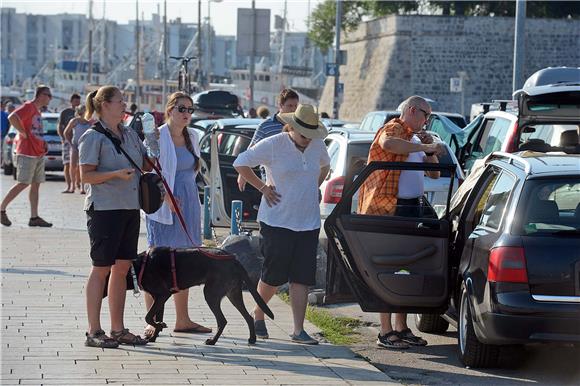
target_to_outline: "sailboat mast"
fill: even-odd
[[[88,84],[92,84],[93,57],[92,55],[93,53],[92,45],[93,35],[93,0],[89,0],[89,24],[88,47]]]
[[[164,0],[164,5],[163,28],[163,50],[162,73],[162,93],[164,99],[167,94],[167,38],[168,40],[167,31],[167,0]]]
[[[140,102],[140,90],[141,68],[140,61],[141,57],[140,52],[140,32],[139,17],[139,13],[138,0],[136,0],[136,23],[135,30],[136,52],[136,74],[135,78],[136,83],[135,94],[135,102],[139,110]]]

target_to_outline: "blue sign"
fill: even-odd
[[[337,76],[338,74],[338,65],[335,63],[326,63],[326,72],[325,70],[326,76]]]

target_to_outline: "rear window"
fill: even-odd
[[[57,119],[55,118],[44,118],[42,119],[43,129],[44,133],[48,135],[58,135],[57,128]]]
[[[527,182],[522,197],[526,200],[520,203],[515,221],[515,233],[522,235],[533,235],[576,234],[580,235],[580,178],[567,178],[543,180],[531,180]]]
[[[578,133],[580,130],[580,125],[576,124],[549,124],[537,124],[524,127],[520,137],[520,148],[525,148],[530,147],[532,151],[534,146],[548,146],[553,148],[557,148],[573,146],[577,146],[579,142],[578,139]],[[548,149],[546,149],[556,151],[560,149]]]

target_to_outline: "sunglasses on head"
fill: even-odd
[[[177,108],[178,112],[183,113],[187,111],[189,114],[193,114],[194,112],[194,108],[192,107],[178,106]]]

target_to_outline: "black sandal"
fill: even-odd
[[[117,340],[107,336],[103,330],[98,330],[93,334],[85,333],[86,337],[85,346],[91,347],[106,348],[116,348],[119,346],[119,342]]]
[[[146,345],[149,340],[141,338],[139,335],[132,334],[128,329],[124,329],[120,331],[111,331],[111,337],[119,343],[117,344],[138,345]]]
[[[407,349],[410,347],[408,343],[405,342],[401,339],[396,331],[391,331],[381,336],[379,332],[378,338],[376,343],[381,347],[392,349]]]
[[[428,342],[420,337],[414,335],[411,329],[407,328],[399,332],[397,332],[397,334],[401,340],[411,345],[418,346],[425,346],[429,343]]]

